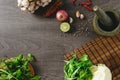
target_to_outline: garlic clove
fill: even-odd
[[[80,18],[82,21],[85,17],[83,14],[80,14]]]
[[[48,0],[48,2],[52,2],[52,0]]]
[[[76,17],[79,18],[81,14],[80,13],[79,11],[76,11]]]
[[[18,7],[22,6],[21,5],[22,0],[18,0]]]
[[[69,23],[73,23],[73,18],[71,17],[69,17]]]
[[[23,0],[21,3],[21,5],[27,8],[29,5],[29,1],[27,0]]]
[[[33,11],[35,6],[34,2],[32,2],[29,7],[28,9],[29,11]]]
[[[20,9],[23,11],[27,11],[27,8],[23,7]]]
[[[49,0],[41,0],[41,2],[45,3]]]
[[[42,7],[44,7],[50,3],[46,2],[45,2]]]

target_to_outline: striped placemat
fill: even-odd
[[[79,48],[78,48],[71,52],[65,55],[64,57],[66,60],[70,60],[71,59],[73,54],[76,53],[78,57],[78,58],[82,55],[86,53],[93,62],[95,64],[101,63],[105,64],[111,69],[113,77],[113,80],[115,80],[119,78],[120,78],[120,34],[117,35],[112,37],[100,37],[93,40],[88,43],[87,43]]]

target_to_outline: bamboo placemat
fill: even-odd
[[[112,72],[113,80],[115,80],[119,78],[120,78],[120,34],[117,35],[112,37],[100,37],[93,40],[88,43],[87,43],[79,48],[74,50],[74,51],[71,52],[65,55],[64,57],[66,60],[70,60],[71,59],[73,54],[74,54],[75,51],[78,57],[79,59],[80,57],[80,56],[86,53],[93,62],[95,64],[101,63],[105,64],[110,68]]]

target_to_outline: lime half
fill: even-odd
[[[60,24],[60,29],[62,32],[66,32],[70,31],[70,24],[66,22],[64,22]]]

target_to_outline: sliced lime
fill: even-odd
[[[60,29],[62,32],[68,32],[69,31],[71,26],[70,25],[69,23],[65,22],[63,22],[62,24],[61,22]]]

